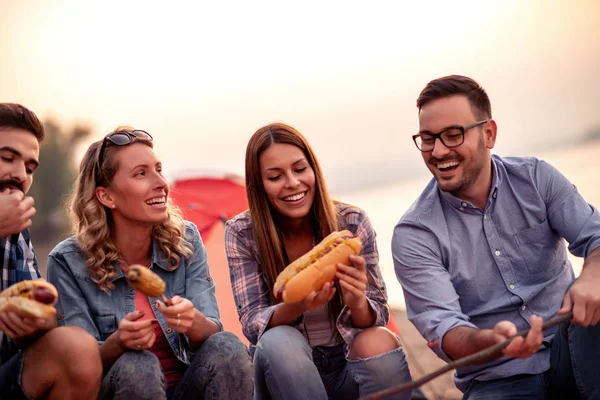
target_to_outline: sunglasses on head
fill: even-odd
[[[134,130],[130,131],[121,131],[113,133],[105,137],[101,146],[98,159],[98,167],[99,169],[102,165],[104,154],[107,142],[111,143],[118,146],[123,146],[128,145],[138,140],[147,141],[152,141],[153,139],[151,135],[147,132],[142,130]]]

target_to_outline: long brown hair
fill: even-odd
[[[102,166],[98,166],[99,153],[104,139],[91,144],[81,161],[79,174],[70,201],[70,214],[74,233],[81,249],[87,257],[87,266],[92,280],[102,290],[107,292],[113,287],[111,280],[116,274],[115,262],[123,262],[124,258],[122,253],[112,240],[111,233],[114,223],[111,210],[100,203],[96,196],[96,187],[109,187],[119,167],[116,156],[121,147],[107,141],[104,151]],[[181,257],[189,257],[192,253],[191,246],[185,238],[185,227],[179,209],[168,202],[168,219],[153,226],[152,235],[162,253],[166,255],[168,264],[174,269],[180,265]],[[107,135],[117,132],[131,131],[131,127],[120,127]],[[152,141],[135,141],[153,148]]]
[[[314,172],[315,178],[315,194],[310,213],[315,240],[320,241],[332,232],[339,229],[339,217],[335,205],[328,192],[320,165],[311,147],[302,134],[292,127],[282,123],[272,123],[257,130],[250,139],[247,147],[245,161],[245,172],[247,188],[247,194],[252,223],[253,234],[257,244],[260,257],[260,264],[268,287],[272,288],[278,275],[289,262],[283,243],[281,229],[273,216],[275,212],[268,200],[263,183],[259,162],[260,155],[274,143],[289,144],[295,146],[301,150]],[[276,302],[274,295],[270,292],[272,304]]]

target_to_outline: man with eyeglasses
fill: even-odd
[[[100,386],[102,369],[98,347],[94,338],[82,329],[70,327],[57,328],[57,320],[22,318],[13,312],[0,312],[0,398],[4,400],[38,398],[65,399],[96,399]],[[44,137],[44,127],[34,113],[21,105],[10,103],[0,103],[0,292],[19,281],[39,279],[40,275],[28,228],[35,211],[32,198],[25,196],[32,183],[34,173],[39,164],[39,145]]]
[[[600,214],[582,198],[573,185],[550,164],[535,158],[505,158],[490,154],[496,142],[497,126],[492,117],[490,101],[484,89],[472,79],[462,76],[447,76],[428,82],[417,100],[420,130],[412,139],[434,177],[395,227],[392,246],[396,275],[403,287],[408,317],[430,344],[431,348],[445,361],[456,360],[503,341],[527,329],[531,329],[527,337],[516,337],[500,356],[491,357],[483,364],[456,369],[455,382],[467,399],[560,398],[600,398],[600,383],[593,365],[600,356]],[[583,270],[576,280],[562,238],[569,242],[569,251],[585,259]],[[572,319],[550,330],[542,331],[542,321],[573,311]]]

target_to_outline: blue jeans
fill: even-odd
[[[13,400],[25,400],[30,398],[25,395],[22,388],[22,383],[23,363],[25,352],[18,352],[3,364],[0,364],[0,399]]]
[[[185,371],[180,381],[167,391],[165,377],[158,359],[154,354],[148,351],[129,351],[122,354],[105,376],[103,380],[99,399],[131,400],[190,399],[252,399],[253,392],[252,371],[252,363],[246,346],[233,334],[226,332],[220,332],[210,336],[197,351],[191,363]]]
[[[519,375],[507,378],[488,381],[474,381],[464,395],[463,399],[475,400],[490,399],[600,399],[600,380],[597,376],[597,368],[595,364],[600,360],[600,324],[586,328],[566,322],[560,325],[551,345],[550,369],[543,374],[531,375]]]
[[[288,326],[277,326],[266,331],[258,342],[254,356],[255,399],[303,399],[317,400],[326,399],[354,399],[387,388],[392,384],[408,382],[411,378],[406,360],[401,348],[368,359],[346,360],[343,345],[332,347],[316,347],[312,349],[304,336],[295,328]],[[411,396],[410,391],[394,396],[393,399],[409,400]]]

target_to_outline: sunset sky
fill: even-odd
[[[119,124],[129,124],[152,133],[168,172],[188,168],[242,172],[246,140],[258,127],[276,120],[287,122],[303,132],[314,147],[335,190],[347,190],[370,181],[383,183],[406,177],[408,172],[427,173],[409,136],[417,130],[416,96],[430,79],[453,73],[468,75],[479,81],[488,91],[499,130],[498,154],[523,154],[542,143],[572,140],[600,122],[600,2],[595,0],[555,1],[387,1],[220,2],[72,1],[0,0],[0,101],[21,102],[43,117],[51,116],[66,124],[87,120],[92,126],[96,140]]]

